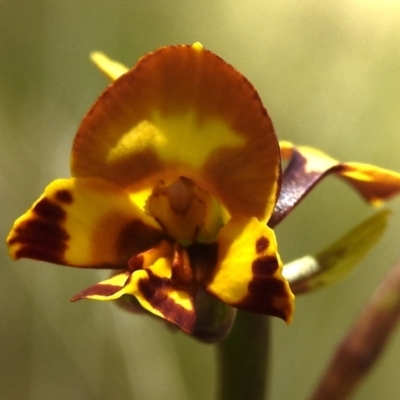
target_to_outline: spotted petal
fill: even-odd
[[[232,217],[219,233],[218,240],[217,260],[210,276],[204,278],[206,291],[215,296],[225,303],[244,310],[276,316],[290,323],[294,309],[294,297],[287,282],[282,276],[282,264],[278,253],[274,232],[254,218],[238,217]]]
[[[389,199],[400,192],[400,174],[395,172],[367,164],[350,162],[344,163],[337,161],[324,153],[311,148],[301,146],[297,147],[288,142],[280,142],[282,159],[289,159],[290,161],[283,175],[281,192],[272,217],[268,224],[269,226],[274,227],[296,206],[317,183],[325,177],[333,173],[343,179],[359,192],[362,197],[373,205],[379,205],[381,202]]]
[[[161,242],[160,245],[138,256],[134,256],[134,260],[130,261],[130,266],[141,267],[144,269],[138,269],[132,272],[127,271],[116,275],[87,289],[73,297],[72,301],[83,299],[105,300],[114,300],[119,298],[124,295],[133,295],[146,310],[177,325],[184,331],[188,333],[192,333],[195,323],[194,298],[194,291],[188,289],[183,286],[177,285],[173,277],[172,246],[167,242]]]
[[[106,179],[134,192],[156,186],[162,179],[166,185],[183,176],[193,180],[197,185],[215,195],[231,215],[236,214],[255,216],[261,220],[268,220],[276,200],[280,177],[279,149],[271,121],[255,89],[239,72],[197,43],[192,46],[171,46],[162,48],[141,58],[133,69],[116,79],[100,97],[83,121],[77,133],[73,147],[71,168],[73,176],[82,177],[94,176]]]
[[[34,204],[30,210],[16,221],[7,240],[11,256],[15,259],[26,257],[64,265],[95,268],[125,268],[128,261],[132,255],[143,251],[155,245],[162,239],[163,235],[157,223],[132,202],[128,194],[115,185],[97,178],[73,178],[56,180],[49,185],[40,199]]]

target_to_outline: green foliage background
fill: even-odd
[[[342,160],[373,163],[400,171],[400,2],[385,0],[379,1],[253,0],[248,1],[122,0],[32,0],[0,0],[0,167],[1,235],[5,237],[15,219],[27,209],[52,179],[69,175],[69,152],[75,130],[83,116],[107,83],[88,60],[89,51],[101,50],[130,66],[143,54],[163,45],[200,42],[244,73],[258,90],[274,122],[279,138],[317,147]],[[125,313],[110,304],[85,301],[72,305],[67,300],[75,293],[104,277],[104,272],[73,270],[25,260],[13,263],[2,245],[0,276],[0,395],[2,399],[24,400],[193,399],[212,399],[216,378],[214,348],[167,329],[159,321]],[[295,318],[291,327],[274,320],[270,393],[272,399],[304,399],[322,372],[332,351],[384,275],[399,257],[400,198],[389,204],[394,213],[384,238],[360,268],[339,284],[298,299]],[[371,210],[341,182],[330,177],[277,230],[282,256],[287,261],[319,249],[371,214]],[[360,400],[399,399],[400,334],[398,330],[380,362],[354,397]]]

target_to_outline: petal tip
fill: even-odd
[[[204,49],[203,45],[199,42],[196,42],[191,46],[194,50],[199,52],[204,50]]]
[[[120,63],[112,60],[103,53],[99,51],[94,51],[89,54],[91,60],[107,77],[113,81],[128,71],[127,67]]]

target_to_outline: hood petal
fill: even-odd
[[[268,220],[276,201],[280,178],[280,154],[272,123],[254,87],[234,68],[197,43],[192,46],[171,46],[162,48],[141,58],[133,69],[121,76],[108,87],[83,120],[74,141],[71,165],[72,175],[79,177],[100,177],[133,191],[155,186],[162,179],[167,185],[181,176],[191,179],[204,189],[212,193],[227,209],[229,213],[256,217],[262,220]]]

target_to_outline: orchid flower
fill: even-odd
[[[79,268],[106,268],[115,271],[111,277],[79,293],[73,299],[115,300],[122,298],[136,299],[141,308],[176,325],[187,333],[193,333],[198,325],[205,299],[213,299],[229,307],[279,317],[289,323],[295,310],[290,278],[285,278],[273,228],[291,211],[316,183],[329,173],[335,173],[348,182],[369,201],[376,203],[387,199],[400,191],[400,174],[363,164],[341,163],[315,150],[283,142],[279,146],[271,120],[253,86],[242,74],[197,42],[191,46],[167,46],[145,55],[130,70],[99,53],[93,53],[92,59],[113,81],[85,116],[76,134],[71,153],[71,178],[57,180],[51,183],[29,211],[17,219],[7,240],[11,257],[17,259],[24,257]],[[281,175],[281,157],[290,161],[286,169]]]

